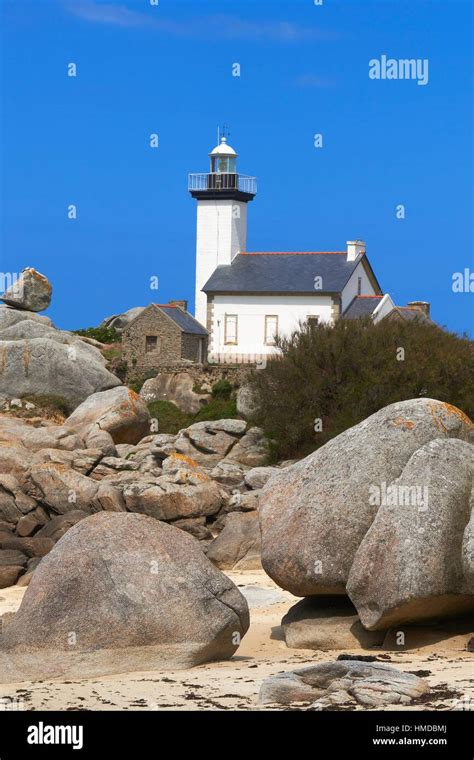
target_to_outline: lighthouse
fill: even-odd
[[[237,253],[246,251],[247,223],[247,205],[256,195],[256,178],[237,173],[237,154],[223,135],[217,146],[209,154],[210,164],[208,173],[190,174],[188,180],[188,190],[197,201],[195,317],[203,326],[207,326],[207,298],[202,289],[217,267],[230,266]]]

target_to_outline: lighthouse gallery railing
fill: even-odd
[[[255,195],[257,191],[257,182],[256,177],[233,173],[198,173],[198,174],[188,174],[188,190],[192,191],[213,190],[231,190],[236,189],[242,192],[253,194]]]

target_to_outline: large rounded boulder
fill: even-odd
[[[474,555],[462,547],[467,547],[474,471],[474,446],[459,440],[433,440],[413,454],[399,478],[390,484],[371,526],[357,550],[349,576],[347,590],[357,609],[363,625],[370,630],[385,629],[401,623],[474,613]]]
[[[147,403],[164,400],[173,403],[182,411],[187,414],[197,414],[203,405],[207,404],[211,397],[210,393],[196,393],[193,389],[195,385],[195,381],[192,375],[187,372],[168,373],[158,373],[156,377],[146,380],[140,392],[140,397]]]
[[[84,433],[93,427],[109,433],[115,443],[125,443],[136,444],[144,437],[150,434],[150,415],[144,401],[132,390],[124,386],[120,386],[105,391],[94,393],[79,405],[67,419],[65,425]]]
[[[101,324],[100,327],[112,328],[121,333],[125,327],[147,307],[134,307],[125,312],[117,315],[112,315],[104,319]]]
[[[422,398],[391,404],[333,439],[309,456],[272,477],[262,491],[259,509],[262,538],[262,563],[265,570],[280,586],[298,596],[345,594],[347,581],[357,551],[376,515],[379,505],[376,497],[393,481],[400,476],[407,462],[416,451],[434,439],[458,438],[468,440],[472,430],[472,423],[460,410],[440,401]]]
[[[185,532],[144,515],[99,513],[80,521],[65,534],[35,571],[18,612],[0,637],[0,680],[6,682],[43,679],[59,676],[81,677],[142,670],[187,668],[204,662],[229,658],[233,655],[249,626],[249,614],[246,600],[231,581],[206,558],[197,541]]]
[[[63,397],[71,407],[75,407],[93,393],[121,385],[121,381],[105,368],[103,358],[98,350],[80,340],[75,341],[71,344],[59,342],[55,337],[39,337],[5,340],[0,333],[0,394],[8,398],[20,398],[27,395],[51,395]]]

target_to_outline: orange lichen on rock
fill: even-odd
[[[198,463],[193,459],[183,454],[177,453],[173,453],[169,455],[171,459],[178,460],[186,464],[190,467],[197,468],[199,467]]]
[[[405,427],[405,428],[410,430],[414,428],[415,427],[415,423],[402,417],[395,417],[391,422],[395,425],[401,427]]]
[[[203,472],[197,472],[192,475],[196,478],[196,479],[202,482],[207,482],[211,480],[212,480],[208,475]]]
[[[444,410],[449,415],[454,415],[461,423],[466,425],[470,428],[473,428],[473,423],[467,415],[458,408],[446,402],[440,402],[436,403],[430,404],[430,411],[436,426],[446,434],[449,430],[440,418],[439,412]]]
[[[50,289],[52,287],[51,286],[47,278],[42,274],[37,271],[33,268],[32,267],[28,267],[23,270],[23,273],[27,273],[32,275],[32,276],[45,283],[49,285]]]
[[[474,427],[474,425],[470,418],[463,412],[458,408],[446,402],[441,402],[443,407],[451,414],[453,414],[458,417],[460,421],[466,424],[470,427]]]
[[[45,462],[38,462],[35,466],[36,471],[56,472],[61,473],[71,470],[71,467],[63,462],[51,461],[47,461]]]

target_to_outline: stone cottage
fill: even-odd
[[[141,371],[158,368],[164,365],[178,364],[184,360],[196,363],[204,363],[207,359],[207,350],[208,332],[186,309],[187,305],[185,301],[170,301],[167,305],[151,304],[138,314],[124,329],[122,335],[123,358],[130,368]]]

